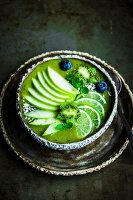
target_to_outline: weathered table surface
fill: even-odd
[[[133,34],[133,0],[114,0],[110,1],[104,0],[99,1],[93,0],[71,0],[73,1],[61,0],[52,1],[46,0],[1,0],[0,3],[0,88],[9,76],[17,69],[19,65],[23,63],[30,58],[43,52],[54,50],[58,50],[67,49],[87,52],[101,58],[114,67],[120,72],[133,92],[133,44],[132,40]],[[122,155],[112,164],[98,172],[79,176],[68,177],[54,176],[43,173],[31,168],[17,157],[6,143],[0,132],[0,199],[9,200],[81,200],[101,200],[105,199],[112,200],[129,200],[133,199],[133,151],[129,145]]]

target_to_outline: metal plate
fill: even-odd
[[[116,73],[119,73],[109,66],[103,61],[86,53],[66,51],[58,51],[44,54],[31,59],[19,68],[8,80],[4,86],[1,94],[0,111],[1,126],[2,128],[4,137],[15,153],[27,163],[38,170],[57,175],[63,175],[65,176],[82,174],[97,171],[113,162],[123,151],[126,147],[128,143],[124,129],[118,114],[115,118],[110,128],[98,139],[93,143],[79,150],[63,151],[52,150],[44,147],[32,138],[30,136],[26,131],[21,123],[17,114],[16,107],[16,89],[20,79],[25,72],[32,64],[36,63],[44,58],[44,57],[62,54],[77,54],[88,58],[94,60],[99,63],[105,68],[109,68]],[[128,87],[122,78],[123,84],[121,95],[121,100],[125,114],[131,125],[132,125],[133,107],[133,99],[132,94]]]

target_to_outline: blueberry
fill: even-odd
[[[107,84],[108,83],[104,82],[100,81],[102,82],[98,82],[96,86],[97,91],[102,92],[106,91],[108,88]]]
[[[60,68],[65,71],[69,70],[70,68],[71,70],[72,64],[69,60],[66,59],[66,60],[61,61],[60,64]]]

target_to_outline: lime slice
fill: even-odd
[[[101,124],[101,119],[99,113],[93,108],[89,106],[80,106],[77,108],[84,110],[90,117],[95,127],[98,128]]]
[[[98,112],[100,113],[100,115],[104,116],[105,113],[103,105],[96,100],[95,99],[87,98],[81,98],[76,101],[78,104],[78,106],[82,106],[86,105],[92,107]]]
[[[93,126],[93,125],[92,121],[90,117],[85,111],[80,109],[81,116],[80,114],[80,116],[77,120],[76,125],[77,137],[81,139],[85,138],[85,137],[91,133]]]
[[[89,93],[88,94],[84,94],[84,97],[89,98],[95,99],[96,100],[100,103],[102,104],[106,104],[106,101],[104,97],[99,93],[95,91],[89,91]]]

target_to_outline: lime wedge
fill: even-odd
[[[89,93],[87,94],[82,95],[87,98],[95,99],[96,100],[100,103],[102,104],[106,104],[106,102],[105,98],[102,96],[103,95],[95,91],[89,91]]]
[[[86,105],[92,107],[98,112],[100,113],[100,115],[104,116],[105,113],[103,105],[96,100],[95,99],[87,98],[81,98],[76,101],[78,104],[78,106],[82,106]]]
[[[85,138],[85,137],[91,133],[93,125],[92,121],[90,117],[85,111],[80,109],[81,116],[80,114],[80,116],[77,120],[76,125],[77,137],[81,139]]]
[[[101,124],[101,119],[99,113],[93,108],[89,106],[80,106],[77,108],[84,110],[90,117],[95,127],[98,128]]]

